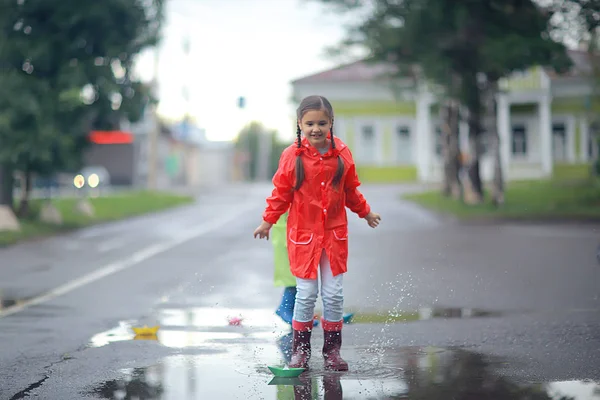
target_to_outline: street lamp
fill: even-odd
[[[157,169],[158,147],[158,138],[160,130],[159,119],[158,117],[157,106],[153,101],[150,110],[152,122],[151,125],[149,138],[148,167],[148,185],[149,189],[157,189]],[[158,77],[159,55],[159,49],[158,46],[154,49],[154,67],[153,78],[151,84],[151,93],[153,98],[158,99]]]

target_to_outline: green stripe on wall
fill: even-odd
[[[555,98],[552,100],[551,111],[554,113],[571,113],[580,114],[585,113],[588,103],[584,97],[572,97],[568,98]],[[591,109],[588,111],[600,112],[600,102],[593,102]]]
[[[380,116],[404,115],[411,116],[416,116],[416,102],[410,102],[378,101],[367,102],[359,101],[338,101],[332,103],[335,115],[344,115],[359,116],[363,115]]]
[[[524,75],[518,74],[520,75],[515,74],[507,79],[502,79],[500,85],[502,88],[507,89],[511,91],[515,91],[537,89],[541,89],[541,68],[538,66],[527,69]]]
[[[513,113],[535,113],[537,110],[537,104],[511,104],[510,108],[510,112]]]

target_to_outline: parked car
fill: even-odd
[[[105,167],[101,166],[89,166],[82,168],[79,174],[74,177],[73,182],[74,186],[79,189],[86,187],[94,189],[97,188],[104,188],[110,186],[110,175]]]

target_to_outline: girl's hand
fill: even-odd
[[[272,226],[273,225],[265,221],[263,221],[256,229],[254,232],[254,238],[258,237],[257,236],[261,239],[266,238],[268,241],[269,237],[269,232]]]
[[[369,214],[365,216],[365,218],[367,222],[370,227],[375,228],[377,227],[381,219],[380,215],[376,213],[372,212],[369,212]]]

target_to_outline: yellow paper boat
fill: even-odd
[[[158,337],[156,334],[152,334],[138,335],[136,334],[133,339],[134,340],[151,340],[158,341]]]
[[[157,326],[149,327],[145,325],[144,327],[132,327],[133,330],[137,337],[138,336],[147,336],[156,335],[158,330],[159,330],[159,326]]]

